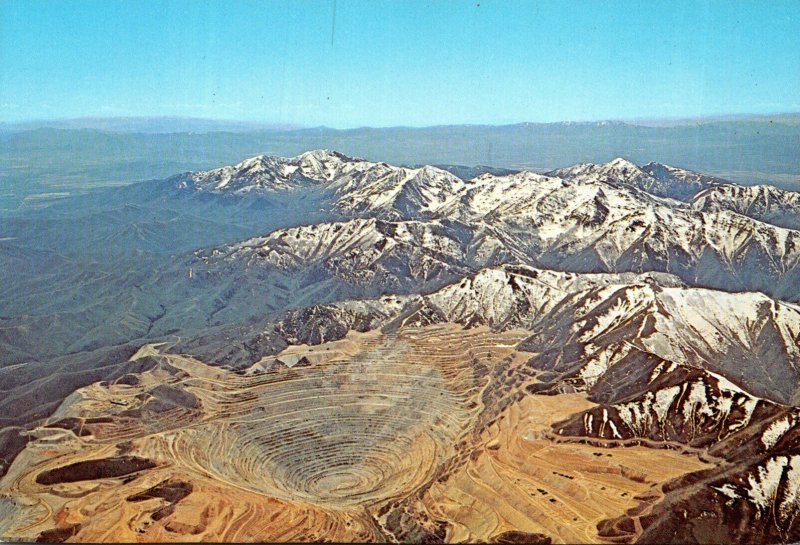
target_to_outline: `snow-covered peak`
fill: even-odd
[[[295,157],[294,160],[302,161],[311,159],[323,162],[333,160],[348,162],[363,161],[363,159],[351,157],[337,151],[328,149],[317,149],[307,151]]]
[[[326,195],[328,206],[344,216],[373,216],[388,219],[406,219],[430,216],[465,189],[465,182],[447,171],[431,166],[416,168],[398,167],[351,157],[335,151],[320,149],[306,152],[290,158],[261,155],[247,159],[235,165],[180,176],[176,185],[180,188],[213,193],[256,194],[305,188],[312,188]]]
[[[599,164],[589,163],[583,163],[553,171],[547,174],[565,179],[581,181],[601,181],[631,185],[659,197],[664,197],[688,202],[696,193],[720,183],[725,183],[721,179],[691,171],[655,162],[651,162],[641,167],[622,157],[618,157],[608,162]]]
[[[302,176],[308,179],[323,183],[332,181],[339,176],[352,169],[366,169],[373,168],[375,164],[362,159],[350,157],[335,151],[320,149],[306,152],[293,158],[287,159],[287,163],[292,167],[296,166]]]
[[[428,317],[434,315],[444,320],[467,325],[488,325],[495,328],[533,327],[535,323],[568,299],[582,293],[598,293],[599,298],[608,297],[623,286],[636,286],[652,291],[651,285],[670,286],[684,286],[678,278],[665,273],[610,273],[574,273],[542,269],[523,265],[510,264],[499,267],[486,268],[423,298],[423,306],[417,313]],[[408,321],[413,322],[417,317],[409,314]]]
[[[374,284],[382,289],[409,284],[419,287],[424,282],[440,276],[449,278],[468,269],[460,260],[464,251],[455,235],[435,221],[424,222],[414,221],[389,222],[373,218],[361,218],[343,222],[320,223],[278,230],[261,236],[200,252],[196,255],[208,265],[227,264],[241,270],[269,270],[273,268],[285,271],[312,270],[319,266],[341,280],[352,285]],[[321,280],[317,274],[315,280]]]
[[[617,157],[605,163],[596,164],[594,163],[581,163],[573,166],[555,170],[548,173],[549,175],[565,179],[578,179],[582,180],[597,179],[610,179],[615,181],[630,182],[635,178],[646,174],[635,164],[621,157]]]
[[[312,150],[291,158],[261,155],[246,159],[237,164],[200,172],[190,173],[181,177],[178,186],[184,188],[189,187],[198,191],[222,193],[235,193],[266,192],[290,189],[305,184],[322,184],[327,183],[341,176],[344,172],[360,166],[363,170],[375,164],[329,150]]]
[[[439,209],[439,213],[452,219],[458,219],[464,221],[476,221],[489,215],[500,216],[506,211],[520,207],[533,202],[545,192],[562,184],[563,180],[527,171],[522,171],[514,174],[499,176],[495,176],[491,174],[485,174],[471,180],[463,187],[463,191],[453,199],[446,203]]]
[[[693,171],[655,162],[650,162],[641,168],[656,181],[651,183],[650,189],[642,188],[657,194],[684,201],[688,201],[698,193],[709,188],[720,184],[729,183],[722,179]]]
[[[688,201],[698,192],[719,183],[718,179],[671,166],[651,162],[641,168],[628,159],[617,157],[605,163],[582,163],[542,175],[524,171],[509,175],[484,174],[466,182],[447,171],[433,166],[401,167],[351,157],[333,150],[317,149],[290,158],[261,155],[247,159],[235,165],[179,176],[178,187],[213,193],[256,194],[307,188],[317,191],[324,199],[323,205],[345,217],[373,216],[391,220],[439,217],[474,220],[492,211],[497,213],[532,202],[535,195],[548,187],[552,189],[563,181],[610,190],[626,187],[645,192],[652,196]]]
[[[455,200],[466,187],[466,183],[455,175],[436,167],[428,166],[417,168],[395,167],[380,163],[365,170],[354,170],[328,186],[336,192],[335,208],[341,213],[347,216],[373,216],[389,219],[409,219],[434,216],[451,201]]]
[[[632,174],[637,174],[641,172],[641,170],[639,166],[622,157],[617,157],[606,163],[601,166],[601,171],[608,171],[617,172],[625,174],[629,173]]]

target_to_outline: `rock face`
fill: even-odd
[[[392,210],[394,216],[421,217],[435,213],[438,219],[391,221],[369,218],[291,228],[196,253],[206,267],[224,267],[226,276],[289,270],[297,278],[318,274],[367,291],[342,290],[345,297],[435,289],[466,273],[505,263],[522,263],[539,267],[580,272],[633,272],[658,271],[674,274],[690,284],[734,291],[761,291],[779,299],[800,301],[797,286],[800,282],[800,232],[761,222],[728,210],[702,212],[678,202],[660,199],[629,185],[608,182],[593,176],[589,179],[565,179],[522,173],[500,177],[485,175],[464,184],[462,190],[435,205]],[[293,301],[293,305],[306,304],[309,300]]]
[[[770,193],[768,210],[750,203],[746,194],[756,189],[715,182],[702,175],[671,167],[637,166],[623,160],[577,166],[542,175],[529,172],[484,174],[465,181],[435,167],[396,167],[319,150],[288,158],[258,156],[236,165],[205,172],[184,174],[113,195],[125,212],[104,211],[80,230],[92,239],[80,247],[110,247],[127,257],[88,263],[61,255],[62,240],[55,254],[28,251],[0,241],[0,267],[7,262],[8,293],[0,318],[0,362],[22,363],[170,334],[233,323],[266,313],[320,303],[392,293],[428,292],[484,268],[508,263],[575,272],[669,272],[691,285],[734,291],[760,291],[781,300],[798,301],[798,232],[793,229],[793,192]],[[179,207],[182,216],[143,226],[132,219],[166,207]],[[672,186],[699,192],[691,203],[659,196]],[[150,236],[174,231],[196,217],[207,218],[182,235]],[[144,248],[160,247],[158,256],[129,249],[143,236]],[[49,239],[66,230],[61,219],[42,238]],[[172,242],[175,254],[161,254]],[[233,235],[251,230],[259,236]],[[21,268],[33,274],[13,274]],[[224,243],[201,242],[223,239]]]
[[[316,150],[291,158],[260,156],[248,159],[238,164],[208,171],[181,175],[171,179],[172,184],[179,189],[216,194],[272,194],[287,191],[297,191],[310,188],[330,196],[332,209],[349,216],[368,216],[390,219],[418,217],[436,209],[463,189],[464,181],[444,169],[428,166],[418,168],[398,167],[348,157],[340,153],[326,150]]]
[[[93,541],[315,541],[554,543],[582,542],[788,543],[800,541],[800,203],[798,194],[763,186],[746,187],[660,163],[638,166],[620,158],[604,164],[583,164],[542,174],[486,169],[468,180],[436,167],[396,167],[320,149],[291,158],[261,156],[211,171],[179,175],[157,184],[162,198],[271,213],[290,201],[292,221],[250,236],[174,254],[167,269],[148,257],[134,274],[89,275],[64,257],[45,268],[56,289],[50,302],[27,292],[16,305],[41,313],[29,318],[4,313],[2,343],[24,355],[33,348],[13,343],[36,323],[49,324],[54,337],[71,330],[69,355],[0,369],[4,428],[0,432],[0,535],[18,539]],[[89,302],[102,296],[95,309],[125,308],[116,333],[126,344],[110,348]],[[14,252],[15,262],[47,265],[48,256]],[[88,277],[93,293],[78,292],[71,284]],[[70,303],[83,309],[60,314]]]
[[[705,211],[715,211],[728,210],[768,223],[791,229],[800,229],[800,193],[788,191],[765,185],[759,185],[746,187],[727,183],[697,193],[692,199],[691,203],[694,209]]]

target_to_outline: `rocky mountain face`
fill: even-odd
[[[760,221],[791,229],[800,229],[798,218],[800,214],[800,193],[782,190],[771,186],[762,185],[750,186],[741,186],[734,184],[722,184],[698,193],[691,200],[693,208],[703,211],[721,211],[726,210],[750,217]]]
[[[556,170],[548,173],[553,176],[571,180],[592,181],[600,181],[626,184],[648,192],[652,195],[684,201],[688,201],[700,191],[725,183],[727,182],[721,179],[695,172],[654,162],[648,163],[640,167],[622,158],[616,158],[609,162],[602,164],[585,163],[566,168]]]
[[[313,539],[308,528],[335,528],[340,538],[395,541],[569,542],[583,535],[602,542],[794,542],[800,537],[800,195],[767,186],[745,186],[659,163],[638,166],[619,158],[604,164],[581,164],[547,173],[486,171],[466,180],[437,167],[396,167],[319,149],[291,158],[258,156],[233,166],[175,176],[149,186],[148,202],[171,201],[184,212],[229,209],[267,218],[259,235],[256,222],[239,226],[248,235],[191,248],[184,238],[167,257],[146,252],[114,263],[83,264],[68,252],[54,260],[49,252],[6,245],[5,275],[13,269],[40,271],[8,286],[0,317],[6,364],[0,370],[4,430],[0,433],[0,494],[15,526],[0,526],[18,537],[97,537],[99,494],[87,478],[67,477],[114,446],[121,454],[100,464],[110,479],[135,473],[148,483],[130,492],[123,513],[144,498],[178,489],[170,509],[138,527],[145,539],[201,535],[210,540],[231,538],[224,529],[210,534],[215,514],[189,528],[178,503],[225,496],[214,488],[239,483],[263,512],[262,498],[281,503],[300,539]],[[26,534],[37,504],[56,506],[52,497],[79,498],[81,516],[63,515]],[[663,456],[682,471],[667,474],[630,465]],[[48,440],[71,463],[61,466],[39,456]],[[152,415],[162,410],[174,416],[174,429],[159,428]],[[400,453],[413,451],[426,469],[412,469]],[[129,223],[119,239],[104,231],[104,241],[135,239]],[[337,469],[327,476],[315,460],[325,458]],[[114,197],[143,199],[144,187]],[[106,485],[137,488],[135,479]],[[75,453],[97,446],[87,461]],[[49,331],[47,351],[36,344]],[[241,459],[225,460],[223,452],[236,452]]]
[[[352,158],[339,153],[326,150],[316,150],[291,158],[259,156],[246,160],[238,164],[208,171],[181,175],[170,180],[176,188],[216,194],[249,194],[266,195],[289,191],[301,191],[309,188],[328,197],[331,210],[344,216],[365,216],[393,219],[421,217],[439,206],[463,188],[465,182],[448,171],[429,166],[417,168],[399,167]]]
[[[655,361],[672,363],[661,368],[679,366],[704,369],[708,373],[723,374],[762,397],[784,403],[797,403],[800,368],[800,306],[771,299],[759,293],[734,293],[690,287],[674,276],[661,273],[602,273],[598,274],[557,272],[516,265],[485,269],[427,295],[385,296],[381,298],[339,302],[292,311],[276,326],[296,344],[314,344],[336,337],[328,331],[370,330],[379,327],[424,326],[439,323],[454,323],[467,327],[487,326],[495,330],[524,329],[531,333],[520,345],[536,355],[529,363],[546,372],[540,385],[580,387],[592,391],[603,376],[618,364],[639,365],[640,354],[648,354]],[[656,374],[647,377],[647,385],[656,378]],[[640,384],[626,381],[625,388]],[[304,324],[300,331],[290,324]],[[758,367],[748,364],[753,361],[762,362]],[[605,381],[602,388],[614,386]]]
[[[443,260],[454,273],[504,263],[524,263],[541,267],[582,272],[630,272],[659,271],[675,274],[690,284],[736,291],[761,291],[781,299],[798,300],[800,233],[726,209],[700,210],[698,206],[657,197],[636,186],[649,174],[635,166],[617,159],[605,165],[581,165],[545,176],[526,172],[503,176],[485,174],[466,183],[434,168],[390,170],[384,165],[354,160],[344,161],[340,156],[315,152],[315,165],[324,165],[299,178],[322,180],[332,172],[344,171],[343,178],[326,186],[338,193],[331,205],[343,215],[360,217],[348,224],[339,222],[282,230],[211,251],[213,257],[234,260],[246,266],[295,267],[319,261],[346,279],[348,270],[375,268],[372,277],[387,277],[385,289],[397,290],[402,283],[396,272],[384,273],[382,269],[390,256],[401,256],[419,270],[403,271],[414,281],[432,279],[433,259]],[[686,179],[694,180],[694,174],[679,172],[664,187],[682,187]],[[423,245],[428,257],[417,265],[413,247]],[[390,233],[391,244],[381,230],[408,238],[408,245]],[[389,221],[415,220],[417,224],[380,223],[383,218]],[[260,181],[247,191],[261,191]]]

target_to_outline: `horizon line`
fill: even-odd
[[[275,130],[296,131],[322,129],[341,131],[372,129],[428,129],[454,127],[506,127],[524,125],[596,124],[609,123],[634,125],[673,123],[703,123],[725,121],[732,121],[745,118],[762,118],[792,116],[800,116],[800,110],[793,111],[778,111],[766,113],[738,112],[692,116],[641,116],[625,118],[610,118],[549,121],[535,121],[527,120],[501,123],[479,122],[456,122],[427,125],[371,125],[335,126],[323,124],[315,125],[304,125],[288,122],[281,122],[266,120],[167,114],[163,115],[84,116],[72,117],[34,118],[23,120],[10,121],[0,120],[0,127],[23,127],[27,125],[45,125],[49,123],[68,123],[126,121],[130,122],[145,121],[174,121],[224,123],[250,125],[255,129],[272,126]],[[104,130],[97,128],[76,126],[75,130],[85,129]]]

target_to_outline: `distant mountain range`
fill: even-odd
[[[85,130],[95,130],[111,132],[158,134],[195,132],[242,132],[263,130],[270,131],[298,129],[302,127],[298,125],[245,121],[208,119],[192,117],[168,116],[161,117],[90,117],[56,120],[37,120],[13,123],[0,123],[0,132],[15,132],[42,129]]]
[[[178,172],[212,168],[224,164],[234,164],[259,154],[293,156],[310,149],[335,149],[352,156],[399,165],[441,165],[468,179],[476,172],[467,170],[482,164],[497,169],[543,172],[582,162],[601,163],[619,155],[641,165],[653,159],[748,185],[764,183],[791,190],[800,188],[800,160],[796,152],[800,134],[798,115],[787,114],[771,117],[758,116],[658,126],[615,122],[448,126],[417,128],[362,128],[341,130],[326,128],[291,128],[198,120],[90,120],[82,125],[34,126],[0,129],[0,214],[5,215],[19,209],[40,208],[62,198],[96,188],[164,178]]]
[[[90,117],[12,122],[0,122],[0,131],[24,131],[44,128],[65,129],[89,129],[113,132],[170,133],[198,131],[224,131],[237,132],[259,130],[299,130],[308,128],[300,125],[259,121],[217,119],[185,116],[144,116],[104,117]],[[628,125],[635,126],[668,127],[726,122],[767,122],[787,124],[800,124],[800,113],[777,113],[775,114],[738,114],[696,117],[674,118],[645,118],[625,120],[571,121],[565,122],[524,122],[507,126],[617,126]],[[473,126],[493,126],[491,125],[465,125],[453,124],[446,127]],[[330,129],[322,126],[314,129]],[[423,130],[438,127],[422,127]]]

